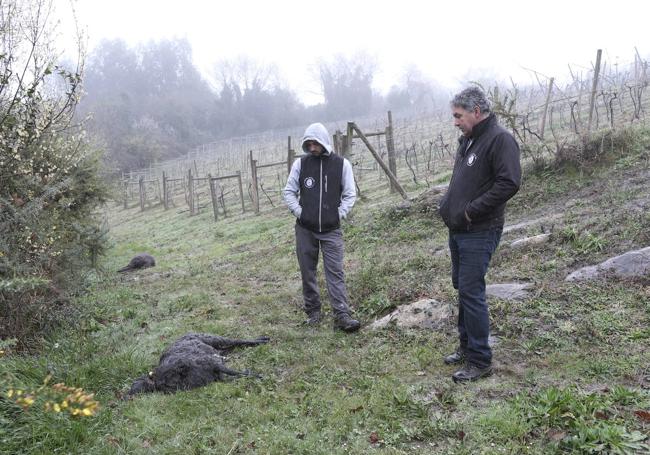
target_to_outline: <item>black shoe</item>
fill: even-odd
[[[452,376],[452,378],[455,383],[462,382],[475,381],[481,378],[489,376],[492,374],[492,365],[482,368],[475,365],[471,363],[467,362],[464,367],[455,372]]]
[[[346,314],[342,314],[336,318],[334,325],[335,329],[339,329],[348,332],[353,332],[357,331],[360,327],[360,321],[353,319],[350,315]]]
[[[308,318],[304,322],[305,325],[312,326],[314,327],[320,325],[322,318],[321,312],[320,311],[316,311],[309,314],[308,313]]]
[[[444,357],[444,363],[449,365],[456,364],[463,362],[465,360],[465,356],[464,351],[462,351],[459,347],[459,349],[455,351],[455,352]]]

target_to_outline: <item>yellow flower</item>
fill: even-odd
[[[59,404],[57,403],[56,402],[53,406],[54,411],[58,413],[59,412],[61,412],[61,408]]]
[[[85,408],[84,410],[83,408],[82,414],[86,416],[91,416],[93,413],[91,409],[87,408]]]
[[[14,391],[13,389],[9,389],[7,393],[7,397],[10,398],[14,395]]]

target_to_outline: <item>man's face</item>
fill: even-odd
[[[315,141],[310,140],[305,142],[305,149],[313,156],[319,156],[323,153],[323,149],[324,150],[322,145],[316,141]]]
[[[470,136],[474,126],[481,121],[482,117],[481,112],[479,107],[477,106],[472,111],[468,111],[460,107],[453,107],[452,112],[454,120],[454,126],[458,128],[465,136]]]

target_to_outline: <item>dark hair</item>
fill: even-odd
[[[469,87],[455,95],[451,102],[451,107],[459,107],[468,111],[472,111],[475,107],[479,107],[481,113],[490,113],[490,104],[482,90],[477,87]]]

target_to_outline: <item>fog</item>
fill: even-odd
[[[559,86],[573,75],[588,79],[599,48],[608,67],[628,67],[636,56],[645,58],[650,48],[639,5],[629,0],[618,1],[615,5],[600,1],[570,2],[472,1],[438,4],[408,0],[391,3],[335,0],[318,4],[291,0],[222,2],[149,0],[100,2],[89,0],[53,0],[59,25],[59,44],[66,50],[62,58],[75,59],[75,29],[86,48],[84,86],[86,93],[79,107],[79,114],[90,118],[86,126],[114,169],[131,169],[179,156],[199,145],[224,138],[303,125],[313,121],[351,120],[370,115],[385,115],[385,111],[438,112],[447,108],[450,95],[470,83],[545,87],[552,76]]]
[[[630,0],[612,1],[500,1],[426,2],[407,0],[392,3],[363,0],[334,0],[318,3],[293,0],[220,2],[151,0],[98,2],[91,0],[80,0],[74,3],[78,23],[87,34],[90,50],[104,39],[121,39],[130,45],[161,39],[184,38],[190,43],[197,68],[210,80],[216,62],[245,56],[265,65],[275,65],[282,80],[306,105],[323,102],[322,88],[314,73],[320,61],[330,61],[338,56],[349,58],[361,53],[374,59],[376,66],[373,89],[385,94],[394,85],[403,83],[408,68],[416,68],[426,77],[453,91],[470,79],[495,78],[525,83],[536,79],[534,71],[544,76],[560,79],[569,75],[568,64],[573,70],[590,69],[597,49],[603,49],[603,56],[608,62],[625,64],[634,60],[635,46],[643,56],[650,51],[650,40],[645,32],[645,16],[641,3]],[[69,0],[56,0],[64,24],[70,24]]]

